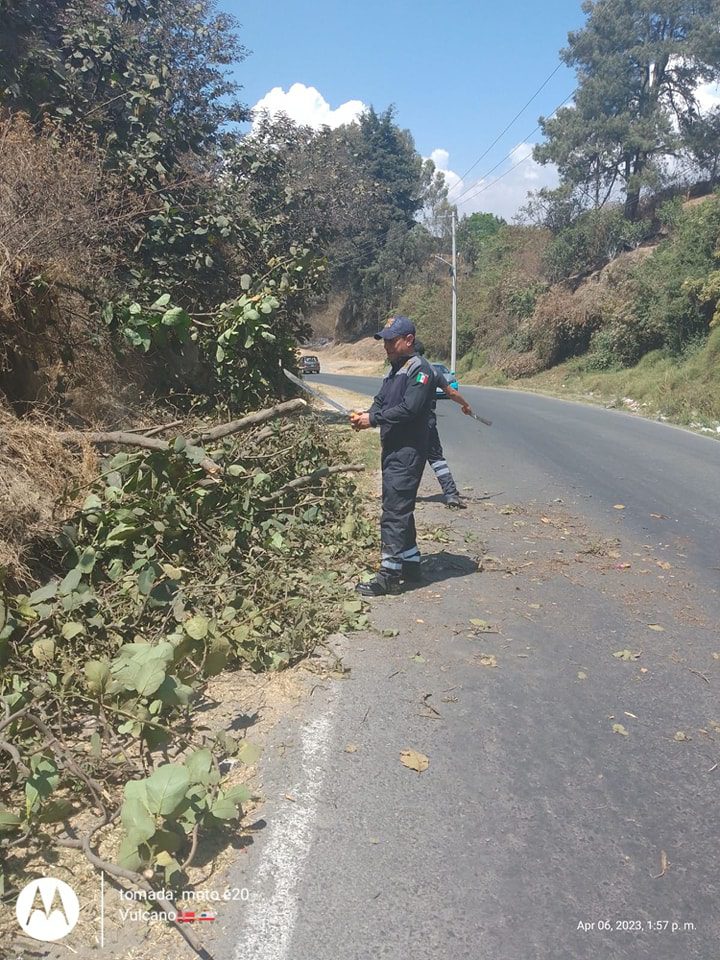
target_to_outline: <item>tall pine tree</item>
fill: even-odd
[[[535,157],[540,163],[555,162],[563,184],[579,189],[595,206],[602,206],[618,187],[625,194],[625,215],[629,220],[637,217],[640,191],[656,181],[663,158],[676,155],[683,147],[681,132],[703,123],[697,99],[698,84],[720,78],[720,0],[588,0],[582,5],[588,20],[581,30],[570,33],[568,47],[560,53],[566,65],[576,68],[578,83],[574,104],[559,110],[555,116],[540,121],[546,141],[535,149]]]

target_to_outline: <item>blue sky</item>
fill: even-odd
[[[421,0],[365,0],[361,3],[336,0],[219,0],[220,8],[238,17],[242,42],[252,53],[237,71],[246,103],[284,110],[300,122],[335,124],[351,118],[364,103],[381,110],[394,102],[399,124],[412,130],[418,150],[450,171],[451,200],[472,186],[460,203],[460,211],[486,210],[510,217],[524,201],[527,190],[555,182],[554,171],[523,160],[540,134],[530,135],[540,114],[550,114],[574,89],[574,74],[562,66],[519,119],[460,185],[457,180],[490,144],[559,63],[558,50],[565,45],[568,32],[585,22],[579,0],[553,0],[515,3]],[[491,183],[516,162],[518,166],[495,184]]]

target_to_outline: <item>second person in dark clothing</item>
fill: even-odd
[[[445,458],[437,427],[437,420],[436,407],[437,397],[434,395],[429,421],[428,451],[427,460],[433,471],[441,487],[446,505],[451,508],[458,509],[465,509],[466,505],[461,498],[450,468]],[[451,399],[460,404],[465,415],[472,415],[472,409],[469,403],[458,391],[451,387],[442,373],[435,370],[437,386]],[[415,343],[415,352],[422,357],[425,353],[424,344],[416,338]]]

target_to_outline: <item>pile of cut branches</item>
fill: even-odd
[[[318,420],[309,416],[284,425],[278,418],[306,407],[297,399],[224,426],[199,429],[164,440],[157,434],[83,434],[82,443],[121,444],[125,449],[101,462],[102,474],[88,490],[83,504],[47,548],[46,565],[58,573],[26,594],[0,587],[0,781],[0,839],[9,889],[28,854],[57,845],[78,848],[110,874],[145,886],[160,871],[165,883],[182,882],[206,830],[240,816],[249,792],[222,781],[220,761],[232,755],[243,761],[243,743],[224,731],[209,731],[197,722],[208,679],[229,668],[278,669],[298,659],[329,632],[362,616],[356,602],[344,602],[358,544],[371,545],[373,534],[360,514],[349,473],[362,467],[337,462],[342,451]],[[121,833],[117,862],[105,862],[96,850],[104,829],[120,825]],[[80,438],[64,433],[63,442],[73,445]]]

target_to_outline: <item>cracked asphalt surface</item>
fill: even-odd
[[[468,499],[468,510],[452,514],[438,501],[436,481],[427,470],[417,514],[426,584],[371,604],[372,630],[333,640],[348,672],[341,676],[322,663],[308,677],[310,696],[275,729],[265,751],[263,821],[229,881],[250,891],[248,903],[224,905],[211,934],[217,960],[408,960],[712,960],[720,956],[716,806],[720,767],[720,636],[718,483],[720,443],[628,415],[512,391],[464,389],[479,412],[495,421],[491,430],[469,420],[451,403],[440,404],[440,431],[455,478]],[[312,379],[372,394],[377,380],[327,376]],[[400,752],[409,747],[429,757],[429,769],[418,774],[400,764]]]

